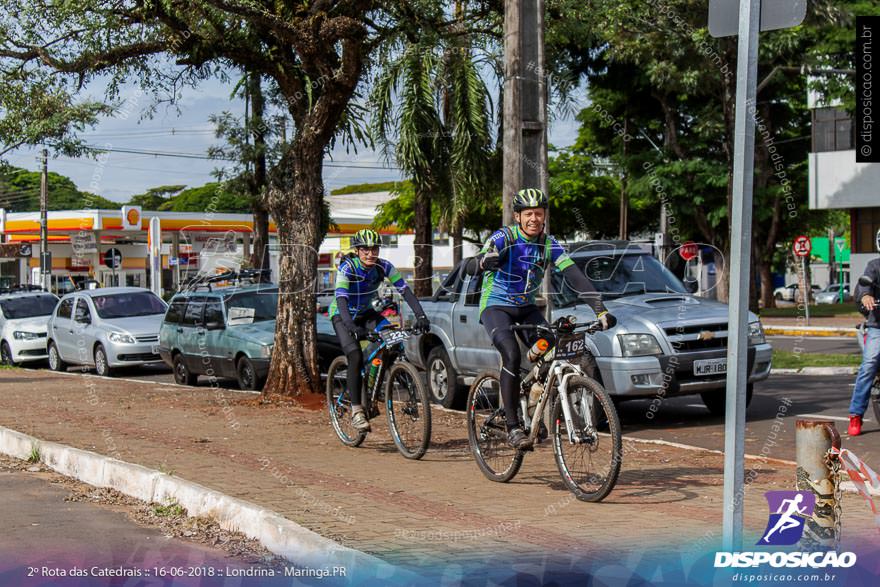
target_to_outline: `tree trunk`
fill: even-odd
[[[319,144],[303,144],[302,139],[295,140],[285,151],[280,163],[274,171],[267,198],[269,207],[277,226],[280,249],[278,285],[280,290],[274,346],[269,374],[263,394],[300,395],[307,392],[320,392],[320,378],[317,366],[314,286],[317,276],[317,252],[322,236],[320,229],[323,193],[322,170],[323,146]]]
[[[722,252],[720,263],[717,254],[715,259],[716,267],[716,288],[715,288],[717,300],[722,302],[727,303],[729,299],[730,269],[730,264],[728,261],[730,253],[729,249]]]
[[[757,254],[755,252],[753,243],[750,243],[752,252],[753,265],[748,273],[749,277],[749,289],[748,293],[749,297],[749,310],[757,314],[760,310],[759,305],[759,299],[757,281],[758,270],[761,264]]]
[[[462,234],[463,230],[460,219],[453,222],[453,229],[452,233],[453,241],[453,267],[457,267],[462,260],[463,256],[463,241]]]
[[[775,308],[775,299],[773,291],[772,267],[770,263],[762,263],[760,269],[761,291],[762,300],[764,308]]]
[[[433,276],[432,256],[433,232],[431,213],[432,194],[430,190],[416,187],[414,207],[414,275],[413,292],[417,297],[426,296],[431,296],[433,292],[432,280]]]
[[[264,118],[265,106],[265,101],[261,86],[261,77],[257,74],[250,74],[248,80],[248,89],[251,105],[251,130],[254,140],[254,171],[250,186],[254,228],[254,235],[250,263],[253,268],[269,268],[269,215],[265,205],[264,198],[267,182],[266,143],[265,139],[266,129]]]

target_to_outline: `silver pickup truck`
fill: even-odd
[[[601,382],[615,399],[658,398],[699,393],[710,412],[719,415],[724,413],[728,305],[691,295],[679,279],[647,251],[624,241],[607,242],[595,241],[569,246],[569,254],[601,293],[608,309],[619,321],[615,328],[586,337],[592,356],[587,356],[583,368]],[[431,332],[408,340],[406,351],[409,360],[426,371],[429,388],[435,402],[449,408],[468,391],[462,385],[481,371],[499,368],[500,358],[479,320],[479,302],[483,276],[467,276],[459,265],[431,297],[421,302],[431,322]],[[758,317],[749,313],[748,384],[747,401],[751,400],[753,383],[767,378],[770,374],[772,349],[767,343]],[[557,270],[553,273],[551,293],[552,316],[575,315],[580,322],[595,320],[595,314],[565,283]],[[409,309],[404,307],[404,316],[410,320]]]

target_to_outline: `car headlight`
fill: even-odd
[[[108,334],[108,339],[112,342],[116,343],[129,344],[135,344],[136,340],[131,336],[127,334],[123,333],[116,332],[112,332]]]
[[[619,334],[618,337],[622,352],[622,356],[627,357],[655,355],[661,355],[662,351],[655,337],[650,334]]]
[[[766,343],[764,332],[760,321],[758,321],[749,323],[748,328],[748,345],[757,345]]]
[[[31,340],[35,339],[40,338],[40,334],[32,332],[24,331],[13,331],[13,337],[18,340]]]
[[[263,346],[261,346],[261,355],[266,358],[270,358],[272,354],[274,347],[274,343],[273,345]]]

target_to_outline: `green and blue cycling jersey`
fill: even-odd
[[[379,258],[374,266],[368,268],[363,265],[357,256],[348,256],[343,259],[339,266],[336,278],[335,297],[329,309],[329,318],[339,315],[338,303],[346,303],[353,320],[370,308],[372,302],[378,295],[379,288],[386,276],[400,293],[405,295],[408,289],[407,284],[400,273],[389,261]]]
[[[507,306],[519,307],[534,304],[548,265],[553,264],[561,271],[575,264],[554,236],[542,234],[534,238],[529,237],[522,232],[517,224],[495,231],[478,254],[483,256],[493,247],[500,253],[500,263],[498,269],[487,274],[483,283],[480,304],[480,314],[486,308],[492,306]]]

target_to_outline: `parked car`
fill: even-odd
[[[264,283],[241,287],[237,286],[206,291],[194,290],[179,293],[172,298],[159,333],[159,355],[173,370],[175,381],[180,384],[195,385],[199,375],[236,379],[241,390],[261,390],[267,376],[274,344],[278,298],[278,287]],[[325,371],[329,364],[341,351],[333,333],[322,333],[319,328],[318,339],[319,362]]]
[[[583,366],[589,374],[599,380],[616,399],[665,397],[698,393],[712,414],[723,414],[725,405],[726,359],[729,309],[725,304],[691,295],[674,275],[649,253],[624,242],[597,242],[573,247],[572,258],[591,280],[618,321],[616,328],[585,338],[593,359],[587,358]],[[431,322],[431,332],[408,340],[405,347],[408,359],[426,370],[430,393],[436,402],[448,407],[467,390],[460,385],[481,371],[499,369],[500,358],[479,320],[479,303],[483,275],[466,276],[458,266],[431,298],[421,302]],[[749,329],[747,401],[751,399],[753,383],[767,378],[770,374],[772,349],[766,342],[758,317],[749,313]],[[595,315],[564,282],[559,272],[553,272],[552,318],[573,314],[579,322],[595,320]],[[408,308],[403,307],[405,317],[411,319]]]
[[[774,296],[777,301],[789,301],[793,302],[797,300],[798,296],[797,292],[799,291],[799,284],[796,283],[774,289]],[[812,284],[811,289],[814,295],[822,289],[818,285]]]
[[[840,284],[831,284],[814,295],[815,302],[818,304],[831,304],[840,303]],[[852,297],[850,291],[850,286],[847,284],[843,284],[843,302],[852,302]]]
[[[168,305],[148,289],[132,287],[112,287],[98,289],[77,291],[64,296],[57,305],[48,323],[47,350],[50,368],[57,371],[65,370],[68,364],[93,366],[100,376],[111,376],[116,367],[161,363],[161,358],[158,353],[158,338],[161,322]]]
[[[35,286],[0,289],[0,362],[7,365],[43,360],[46,356],[47,322],[60,298]]]

